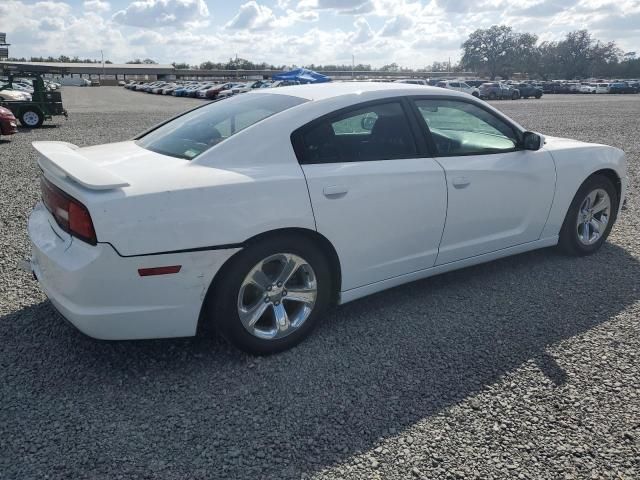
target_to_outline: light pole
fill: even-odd
[[[104,61],[103,50],[101,50],[102,69],[102,79],[103,81],[106,80],[105,69],[105,65]]]

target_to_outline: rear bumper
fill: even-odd
[[[59,231],[49,213],[40,203],[29,217],[28,230],[32,245],[31,267],[42,289],[58,311],[83,333],[98,339],[115,340],[193,336],[196,332],[201,307],[209,286],[216,272],[236,250],[217,250],[123,258],[108,244],[89,245]],[[176,274],[140,277],[137,269],[181,264],[181,270]]]

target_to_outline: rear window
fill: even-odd
[[[162,154],[188,160],[192,160],[205,151],[244,129],[266,118],[307,101],[306,99],[287,95],[273,94],[243,94],[215,102],[189,112],[168,122],[138,139],[136,143],[143,148]]]

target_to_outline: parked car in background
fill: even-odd
[[[465,80],[465,84],[466,82],[469,86],[478,88],[484,83],[486,83],[486,80]]]
[[[193,97],[199,97],[200,92],[206,92],[206,90],[210,88],[215,84],[211,83],[204,83],[206,84],[201,84],[197,85],[195,89],[191,91],[190,91],[188,96]],[[206,94],[204,94],[204,97],[200,97],[201,98],[206,98]]]
[[[493,100],[498,99],[515,99],[519,98],[519,92],[508,85],[503,83],[497,82],[488,82],[482,84],[479,88],[479,94],[480,98],[485,99]]]
[[[155,86],[149,90],[149,93],[157,94],[161,94],[163,89],[171,84],[164,82]]]
[[[541,98],[543,94],[543,89],[530,83],[523,82],[523,83],[512,84],[512,88],[516,88],[519,92],[521,98],[525,98],[533,97],[537,99]]]
[[[218,98],[223,98],[227,97],[232,96],[239,93],[244,93],[252,89],[248,87],[246,83],[234,83],[228,89],[220,91],[218,94]]]
[[[22,91],[14,90],[4,86],[0,86],[0,100],[9,101],[32,101],[32,95],[26,92]]]
[[[426,86],[428,85],[427,80],[421,79],[399,79],[394,81],[394,83],[412,84],[417,85],[421,85]]]
[[[640,93],[640,82],[636,81],[628,81],[630,82],[626,82],[630,89],[631,89],[631,93]]]
[[[34,90],[33,85],[22,80],[18,80],[13,82],[13,89],[31,94],[33,94]]]
[[[437,87],[463,92],[472,95],[476,97],[480,97],[480,92],[477,87],[473,87],[464,82],[458,81],[441,81],[436,84]]]
[[[595,94],[596,92],[596,84],[590,83],[584,83],[580,85],[579,93],[588,94]]]
[[[628,82],[614,82],[609,85],[609,93],[614,94],[628,94],[637,93],[638,89],[634,87],[632,83]]]
[[[27,225],[31,246],[30,266],[44,293],[67,320],[91,337],[113,340],[194,336],[200,327],[211,325],[235,346],[255,354],[275,353],[292,347],[309,335],[333,302],[342,304],[401,284],[523,252],[557,245],[570,256],[594,255],[606,241],[624,201],[628,183],[625,154],[618,148],[532,133],[485,102],[454,91],[412,85],[345,82],[257,90],[190,111],[129,141],[82,148],[63,142],[34,142],[40,168],[42,199],[31,212]]]
[[[88,79],[76,77],[62,77],[60,80],[61,85],[64,86],[79,86],[83,87],[90,86],[91,82]]]
[[[14,115],[9,109],[0,106],[0,136],[9,136],[14,134],[18,132],[17,125],[17,120]]]
[[[185,85],[180,88],[175,89],[172,93],[173,96],[180,97],[189,97],[191,92],[196,90],[199,86],[196,84],[188,84],[190,85]]]
[[[607,83],[597,83],[596,86],[596,93],[599,94],[608,94],[610,89],[609,84]]]
[[[564,94],[569,93],[569,88],[566,84],[559,82],[543,82],[542,86],[544,94]]]
[[[215,99],[221,91],[226,90],[232,87],[233,83],[229,82],[214,85],[209,88],[204,92],[205,98],[211,99]]]
[[[141,81],[131,81],[125,85],[125,88],[128,89],[135,90],[135,86],[136,87],[143,84],[145,82]]]
[[[566,85],[568,89],[568,93],[579,93],[580,87],[581,84],[576,82],[567,82]]]
[[[90,86],[95,87],[99,87],[101,84],[99,80],[98,79],[94,79],[90,81]]]
[[[163,95],[171,95],[174,90],[181,87],[180,86],[180,85],[176,83],[168,83],[170,84],[164,86],[159,93]]]

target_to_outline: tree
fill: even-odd
[[[590,70],[591,60],[591,50],[593,42],[590,33],[586,30],[578,30],[567,34],[565,39],[557,43],[557,57],[564,70],[564,77],[570,79],[588,76]]]
[[[471,69],[478,72],[486,72],[492,80],[499,74],[507,75],[509,69],[517,39],[511,27],[494,25],[488,29],[479,29],[471,33],[468,39],[462,44],[463,54],[461,61],[461,65],[467,69]]]

